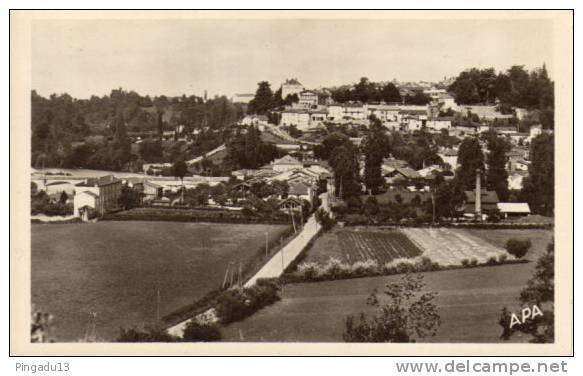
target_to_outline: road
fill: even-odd
[[[250,287],[254,285],[259,278],[276,278],[281,276],[285,270],[297,257],[319,231],[321,226],[317,222],[314,214],[312,214],[307,221],[299,234],[291,241],[279,251],[250,279],[245,283],[245,287]],[[320,194],[321,205],[324,210],[328,211],[328,204],[327,193]]]
[[[316,222],[315,214],[312,214],[298,235],[293,239],[270,259],[254,276],[245,283],[244,287],[250,287],[254,285],[259,278],[276,278],[282,275],[284,270],[294,261],[311,240],[318,232],[321,226]],[[192,319],[188,319],[173,326],[168,329],[169,334],[181,337],[186,326]],[[324,210],[329,211],[329,206],[327,193],[320,194],[321,206]],[[207,311],[203,314],[209,315],[213,315],[212,308]]]

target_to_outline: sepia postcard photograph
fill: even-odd
[[[10,162],[10,342],[12,355],[568,355],[573,349],[573,19],[572,11],[11,11]]]

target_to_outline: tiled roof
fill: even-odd
[[[293,195],[305,195],[309,194],[309,187],[305,184],[301,182],[297,182],[299,183],[291,183],[289,189],[288,194]]]
[[[499,201],[499,199],[496,192],[494,191],[481,190],[481,203],[484,204],[497,204]],[[466,201],[466,203],[472,204],[475,203],[475,191],[465,191]]]
[[[295,158],[289,155],[287,155],[283,157],[274,161],[273,162],[274,165],[293,165],[300,164],[302,163]]]

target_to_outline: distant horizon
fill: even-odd
[[[553,78],[552,22],[537,19],[447,20],[319,20],[315,19],[233,20],[39,20],[34,22],[32,30],[32,89],[44,97],[66,93],[77,99],[88,99],[93,95],[101,97],[118,88],[153,97],[159,96],[178,97],[183,95],[203,97],[206,89],[209,97],[254,93],[259,81],[268,81],[275,92],[287,78],[297,78],[308,89],[354,84],[363,76],[374,82],[397,80],[401,82],[438,82],[471,68],[493,68],[498,72],[505,71],[514,65],[522,65],[529,70],[545,65]]]

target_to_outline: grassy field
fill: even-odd
[[[375,287],[381,291],[386,282],[397,280],[400,276],[389,276],[286,285],[282,301],[265,308],[246,320],[231,325],[223,330],[224,338],[231,341],[280,341],[337,342],[342,341],[345,315],[367,312],[366,299]],[[437,302],[442,320],[442,324],[436,336],[422,341],[429,342],[465,342],[488,343],[500,342],[501,327],[497,324],[502,307],[506,306],[511,310],[518,310],[517,297],[532,273],[534,262],[529,263],[442,271],[425,273],[426,288],[439,293]],[[472,234],[492,242],[496,247],[513,237],[528,237],[533,241],[532,260],[544,249],[552,237],[552,230],[472,230]],[[528,341],[524,336],[515,336],[512,341]]]
[[[320,262],[325,263],[332,257],[337,258],[344,262],[351,263],[358,261],[375,260],[382,264],[397,258],[408,258],[417,256],[421,254],[420,249],[398,230],[390,230],[361,227],[352,227],[348,229],[337,228],[329,232],[318,238],[312,247],[307,253],[305,262]]]
[[[70,224],[32,225],[32,302],[36,308],[53,314],[55,318],[55,334],[59,341],[75,341],[84,337],[90,312],[97,312],[96,327],[97,337],[104,340],[114,340],[121,327],[137,326],[154,323],[157,315],[157,291],[160,291],[160,316],[164,315],[192,302],[209,291],[218,288],[222,282],[227,264],[231,262],[252,268],[263,261],[263,255],[257,251],[265,244],[265,232],[269,232],[270,241],[276,242],[287,226],[191,223],[126,221],[122,222],[106,221],[90,224]]]

